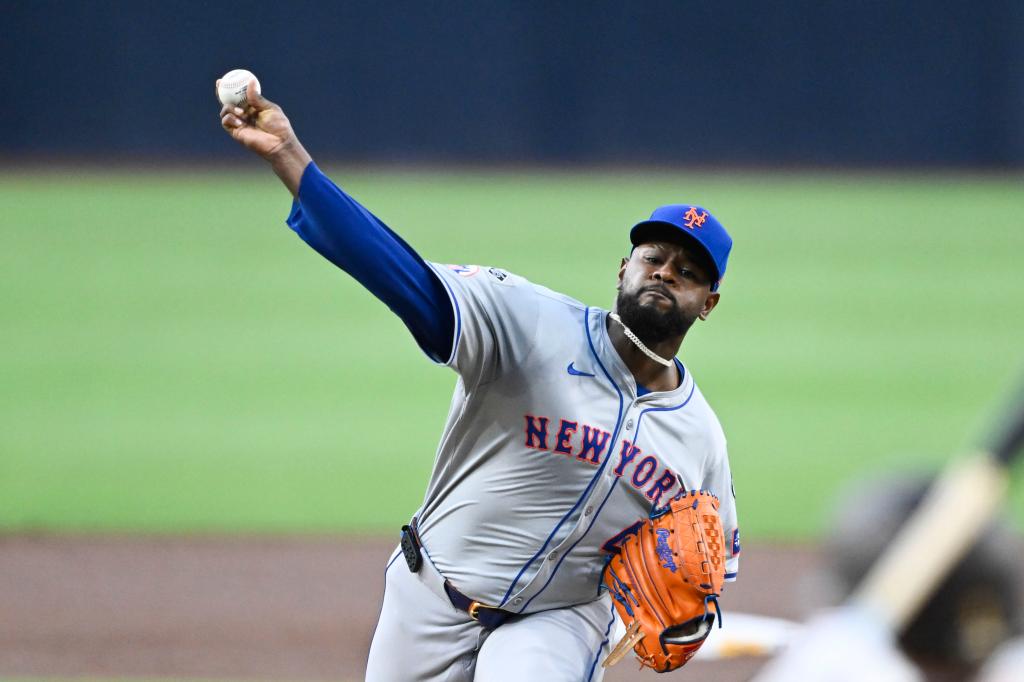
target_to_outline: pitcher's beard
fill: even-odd
[[[644,305],[639,302],[640,293],[628,294],[620,290],[616,299],[615,309],[624,324],[632,330],[648,348],[670,338],[684,336],[697,317],[688,317],[674,304],[669,310],[660,310],[654,306]]]

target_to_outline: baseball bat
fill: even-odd
[[[955,459],[936,479],[919,507],[903,526],[888,549],[875,563],[850,598],[848,604],[874,614],[896,634],[907,626],[947,574],[960,560],[999,509],[1009,485],[1009,469],[1020,456],[1024,445],[1024,381],[1005,404],[1003,416],[992,423],[975,454]]]

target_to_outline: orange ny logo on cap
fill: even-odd
[[[704,223],[708,215],[707,211],[702,211],[698,214],[695,207],[691,206],[684,215],[683,218],[685,226],[692,229],[695,227],[701,227]]]

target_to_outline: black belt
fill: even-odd
[[[516,614],[496,607],[484,604],[465,595],[455,588],[446,578],[444,584],[444,590],[453,606],[469,615],[472,620],[479,622],[485,629],[494,630]],[[409,524],[402,527],[400,546],[410,572],[417,572],[422,565],[422,545],[419,539],[415,517]]]
[[[516,614],[506,611],[494,606],[490,606],[470,598],[458,591],[449,581],[445,579],[444,588],[453,606],[458,609],[467,613],[473,620],[477,621],[488,630],[494,630]]]

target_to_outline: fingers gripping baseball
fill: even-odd
[[[220,110],[221,125],[233,138],[245,147],[265,158],[271,157],[294,139],[294,133],[287,117],[281,108],[261,95],[256,87],[249,87],[246,92],[245,107],[225,105]],[[215,84],[219,91],[220,80]]]
[[[302,176],[312,160],[297,138],[287,117],[281,107],[262,96],[259,81],[246,69],[234,69],[216,82],[217,97],[223,106],[220,110],[220,125],[232,138],[270,163],[275,173],[294,197],[298,197]]]

